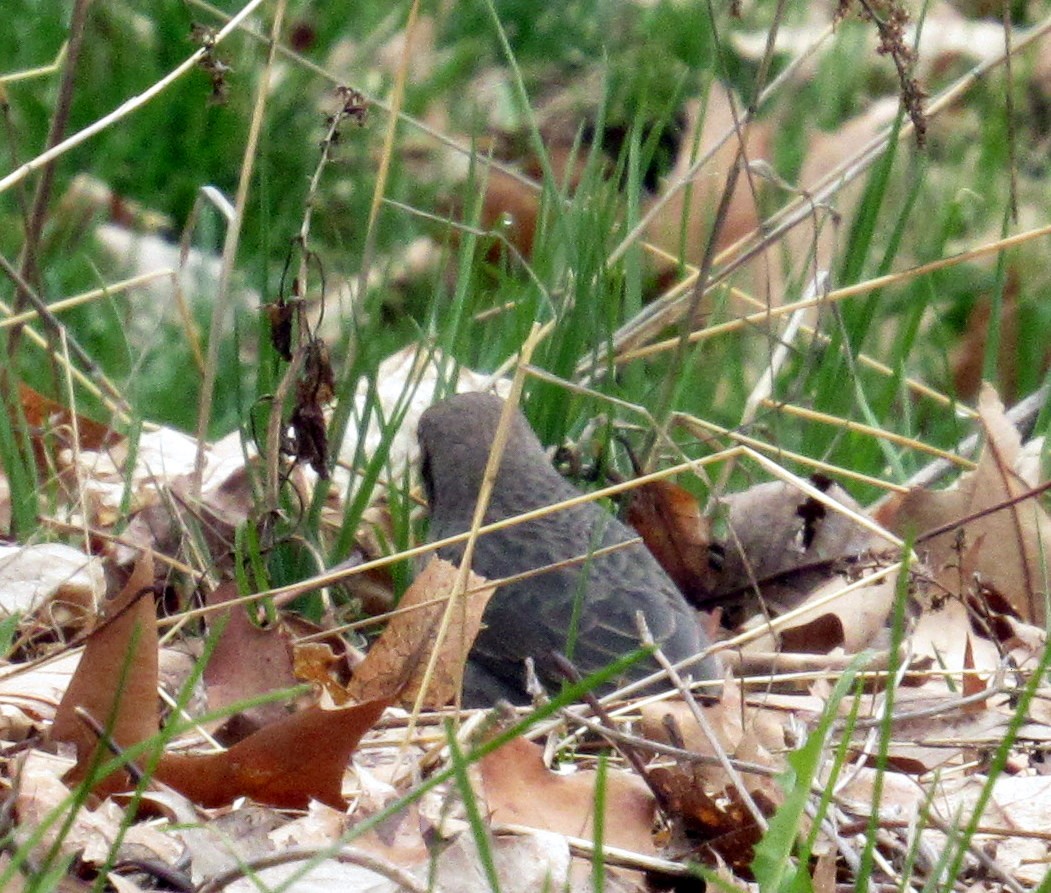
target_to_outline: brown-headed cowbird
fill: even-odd
[[[565,677],[551,658],[554,652],[564,653],[585,676],[640,646],[636,613],[642,611],[652,635],[670,660],[679,662],[708,646],[695,613],[641,542],[595,556],[598,549],[637,539],[637,535],[597,503],[588,501],[478,538],[471,565],[474,571],[493,581],[587,555],[581,562],[500,586],[485,610],[482,628],[471,653],[464,679],[464,705],[487,706],[499,698],[526,704],[524,660],[532,656],[539,679],[555,691]],[[488,394],[466,392],[433,405],[421,416],[418,431],[422,454],[422,472],[430,508],[430,539],[435,540],[469,531],[488,458],[505,401]],[[516,410],[484,520],[487,524],[570,499],[581,494],[551,466],[541,444],[522,413]],[[633,665],[619,683],[641,678],[659,669],[651,658]],[[695,678],[718,678],[718,662],[710,656],[690,671]],[[440,548],[440,556],[458,562],[464,554],[464,544]]]

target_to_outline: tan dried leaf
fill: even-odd
[[[890,513],[890,526],[900,532],[912,531],[921,534],[969,516],[985,513],[957,529],[922,541],[918,546],[942,583],[951,581],[953,574],[943,575],[942,570],[963,566],[964,549],[982,583],[1002,595],[1022,618],[1043,626],[1045,619],[1045,601],[1048,591],[1048,563],[1051,558],[1051,520],[1037,500],[1028,499],[1002,509],[995,507],[1031,489],[1013,470],[1021,449],[1020,436],[1004,413],[1003,406],[991,385],[983,386],[979,403],[979,411],[987,442],[976,470],[962,476],[955,486],[943,491],[914,490],[901,499]],[[970,584],[960,573],[957,579],[957,589]]]
[[[588,769],[566,775],[555,773],[543,766],[543,747],[518,737],[482,759],[480,765],[486,801],[492,821],[518,824],[587,839],[593,836],[596,773]],[[655,813],[655,803],[644,782],[630,772],[610,770],[606,774],[605,809],[605,843],[648,855],[655,852],[651,831]]]
[[[454,700],[462,684],[465,661],[480,627],[482,614],[496,586],[486,586],[483,578],[472,572],[467,575],[466,592],[455,594],[459,570],[453,563],[434,557],[402,597],[398,610],[380,637],[371,647],[364,662],[356,669],[348,687],[348,695],[357,702],[374,698],[396,698],[411,706],[416,701],[444,614],[451,598],[456,598],[451,608],[453,615],[435,665],[435,674],[424,702],[427,706],[440,707]]]

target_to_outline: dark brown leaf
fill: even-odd
[[[106,603],[96,628],[89,634],[82,658],[59,706],[50,733],[50,740],[74,744],[78,762],[66,779],[72,785],[83,779],[98,747],[103,747],[108,757],[109,751],[76,714],[77,707],[82,709],[107,730],[111,739],[125,749],[154,735],[158,728],[158,644],[155,605],[152,596],[154,578],[152,552],[143,552],[121,592]],[[96,788],[96,793],[103,795],[127,787],[127,777],[120,773],[103,780]]]
[[[292,670],[291,642],[283,626],[279,623],[267,628],[262,628],[252,623],[244,606],[238,605],[213,615],[213,623],[226,622],[204,673],[209,710],[218,711],[236,702],[297,685],[297,680]],[[238,723],[239,737],[286,717],[287,711],[285,704],[273,702],[253,707],[240,714],[241,719]],[[218,605],[238,595],[236,583],[229,581],[219,586],[208,598],[209,605]],[[220,735],[219,740],[225,744],[233,743],[234,738]]]
[[[710,526],[694,496],[684,489],[669,481],[654,481],[633,490],[627,512],[627,520],[639,533],[647,547],[689,601],[698,606],[708,601],[712,588],[712,570],[709,560]]]
[[[277,808],[306,808],[313,799],[338,809],[347,808],[341,792],[343,773],[362,736],[371,729],[390,702],[383,699],[331,709],[315,705],[258,731],[226,751],[206,754],[164,754],[155,776],[201,806],[217,808],[243,796]]]

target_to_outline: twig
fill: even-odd
[[[630,765],[650,790],[661,812],[666,816],[671,815],[671,806],[664,791],[654,783],[644,762],[636,750],[625,742],[605,735],[605,731],[614,728],[614,721],[594,693],[589,691],[584,696],[585,701],[600,721],[598,732],[605,737]],[[571,683],[578,683],[584,680],[578,669],[562,653],[554,652],[552,656],[556,666]]]
[[[688,709],[712,748],[719,761],[720,766],[726,773],[748,811],[759,828],[765,833],[769,826],[767,820],[749,792],[742,778],[730,761],[711,724],[701,709],[689,688],[675,667],[655,642],[643,615],[640,611],[636,618],[643,644],[655,646],[654,658],[683,696]]]
[[[75,0],[70,21],[70,35],[63,64],[56,105],[45,144],[50,149],[61,141],[67,127],[76,77],[76,67],[84,40],[87,15],[91,0]],[[22,275],[27,282],[38,283],[37,260],[37,248],[50,200],[54,177],[55,165],[48,162],[44,167],[34,195],[28,219],[19,267]],[[8,334],[6,347],[8,357],[16,357],[23,326],[14,326]],[[24,289],[20,287],[16,290],[13,306],[15,313],[22,311],[29,299]]]
[[[114,110],[13,171],[0,180],[0,194],[32,173],[136,111],[162,92],[187,72],[194,70],[210,49],[201,47],[167,75],[136,96],[129,99]],[[251,0],[218,31],[211,43],[212,49],[239,26],[241,22],[254,12],[266,0]]]
[[[678,877],[691,877],[694,873],[689,867],[670,860],[649,856],[618,847],[603,845],[601,849],[604,864],[626,868],[638,871],[651,872]],[[597,850],[594,841],[567,835],[560,835],[568,843],[571,854],[589,859],[593,858]],[[492,830],[495,835],[513,835],[518,836],[535,834],[538,829],[511,823],[493,823]]]

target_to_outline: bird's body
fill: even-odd
[[[555,689],[563,677],[551,658],[553,652],[565,653],[586,676],[639,647],[636,613],[641,611],[655,640],[672,662],[694,655],[708,645],[692,609],[644,546],[639,542],[595,556],[596,550],[637,539],[637,535],[595,502],[585,502],[478,538],[471,568],[486,578],[495,580],[528,572],[574,558],[581,561],[500,586],[487,607],[465,678],[464,703],[476,706],[504,698],[520,703],[526,701],[524,659],[533,657],[540,680]],[[425,481],[430,505],[430,538],[437,540],[469,530],[488,458],[504,403],[496,396],[475,393],[459,395],[430,407],[418,425]],[[571,499],[581,494],[555,471],[524,416],[517,409],[483,522],[488,524]],[[620,682],[641,678],[658,669],[650,659],[634,665]],[[692,674],[710,679],[718,674],[717,663],[709,657]],[[441,556],[459,562],[465,550],[462,544],[441,549]]]

